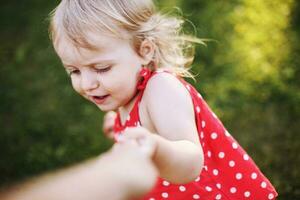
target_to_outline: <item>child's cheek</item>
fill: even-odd
[[[99,81],[101,85],[102,86],[100,86],[102,90],[106,91],[108,93],[113,93],[115,91],[120,89],[120,84],[118,79],[117,79],[113,76],[103,76],[99,79],[101,79],[101,81]]]
[[[73,89],[78,93],[81,95],[83,95],[83,91],[80,86],[80,80],[77,78],[71,77],[71,81]]]

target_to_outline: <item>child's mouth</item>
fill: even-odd
[[[104,103],[104,102],[107,98],[109,95],[105,95],[101,96],[91,96],[93,102],[97,103],[95,104],[100,104]]]

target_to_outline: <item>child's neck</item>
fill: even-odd
[[[118,111],[120,115],[121,124],[124,125],[135,103],[139,93],[137,93],[128,103],[123,106],[119,107],[118,110]]]

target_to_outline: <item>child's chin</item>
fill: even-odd
[[[117,109],[115,108],[110,107],[108,106],[104,106],[96,105],[102,112],[114,111]]]

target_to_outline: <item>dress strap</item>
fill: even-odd
[[[139,112],[139,104],[142,98],[144,90],[146,87],[148,81],[154,73],[154,72],[147,68],[144,67],[140,69],[139,76],[139,80],[136,87],[137,88],[137,92],[136,93],[137,97],[132,108],[130,112],[129,111],[128,119],[126,119],[125,124],[123,124],[121,123],[120,114],[121,113],[117,112],[117,116],[115,120],[114,127],[114,132],[116,133],[115,135],[121,132],[127,127],[140,125]]]
[[[159,70],[153,71],[145,67],[142,67],[139,73],[139,80],[136,87],[137,88],[137,92],[136,93],[137,97],[131,110],[129,113],[127,118],[124,124],[121,123],[120,113],[118,112],[117,111],[117,116],[115,121],[114,128],[115,136],[117,136],[127,127],[133,127],[141,125],[139,114],[139,105],[143,96],[144,91],[150,78],[154,75],[158,73],[164,72],[171,73],[170,71],[164,70]]]
[[[155,72],[154,72],[149,69],[145,67],[141,68],[141,69],[139,73],[139,77],[141,78],[137,85],[137,90],[139,90],[140,91],[145,89],[148,81]]]
[[[137,85],[138,95],[137,99],[136,100],[135,104],[138,104],[141,100],[145,89],[150,78],[156,74],[164,72],[169,73],[173,73],[167,70],[160,69],[153,71],[148,68],[144,67],[140,69],[139,77],[141,78]],[[135,105],[134,108],[139,106]]]

